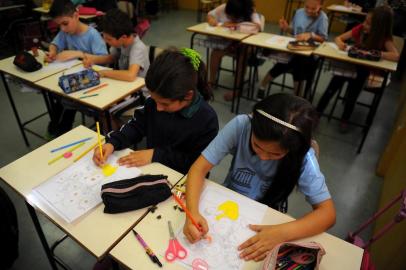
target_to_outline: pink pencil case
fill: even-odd
[[[266,258],[263,263],[262,270],[289,270],[293,269],[310,270],[318,270],[322,257],[326,253],[323,247],[319,243],[313,242],[298,243],[286,242],[287,243],[282,243],[274,247],[268,254]]]

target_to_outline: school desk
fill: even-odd
[[[62,97],[73,101],[97,112],[101,118],[105,120],[104,122],[103,129],[105,133],[109,132],[111,129],[111,114],[110,109],[114,107],[114,105],[124,100],[125,98],[130,96],[141,89],[145,84],[145,79],[139,77],[135,80],[131,82],[115,80],[108,78],[100,78],[100,85],[105,84],[108,85],[88,94],[84,94],[87,90],[95,88],[93,87],[69,94],[65,94],[59,86],[58,83],[58,79],[63,74],[59,73],[39,81],[35,84],[39,87]],[[83,65],[79,65],[63,72],[67,74],[73,73],[83,69]],[[103,67],[94,67],[97,71],[97,68],[101,69]],[[85,98],[80,98],[85,96],[90,96]],[[90,95],[99,94],[96,96],[92,96]]]
[[[232,30],[228,28],[219,26],[213,27],[206,23],[201,23],[190,27],[189,26],[186,30],[193,33],[192,34],[189,47],[193,49],[195,36],[199,34],[210,37],[217,37],[236,42],[240,42],[244,39],[251,35],[249,34],[245,34],[238,31]],[[241,46],[237,46],[236,57],[236,70],[238,68],[240,61],[244,61],[244,57],[240,57],[245,55],[245,49]],[[210,49],[208,45],[206,48],[206,66],[209,67],[210,65]],[[237,85],[237,76],[234,76],[234,82],[232,90],[234,91],[234,93],[238,92],[239,85]],[[231,107],[231,111],[234,112],[235,101],[234,94]]]
[[[367,13],[360,11],[362,10],[355,9],[352,7],[347,7],[343,5],[339,5],[335,4],[327,7],[328,17],[329,15],[329,20],[328,33],[330,33],[330,30],[333,23],[337,15],[350,15],[361,16],[365,16],[368,14]]]
[[[42,136],[29,129],[26,125],[48,113],[43,113],[26,121],[22,122],[22,121],[19,115],[17,107],[15,103],[7,80],[5,74],[18,79],[22,81],[26,84],[35,88],[35,84],[40,80],[53,75],[60,72],[68,68],[63,66],[58,66],[54,68],[43,68],[37,71],[33,72],[26,72],[20,69],[13,64],[14,56],[1,60],[0,61],[0,73],[8,98],[13,110],[17,123],[26,145],[29,146],[29,143],[26,135],[26,131],[31,133],[37,136],[42,137]],[[44,51],[38,50],[39,55],[40,56],[36,57],[38,62],[43,63],[44,55]],[[47,98],[43,92],[44,101],[46,101],[47,109],[49,109]],[[72,65],[79,65],[81,61],[71,61]]]
[[[51,157],[50,150],[65,144],[88,137],[93,137],[93,139],[86,142],[85,146],[81,147],[73,157],[74,158],[90,146],[97,142],[97,134],[93,131],[83,126],[78,126],[69,132],[46,144],[0,169],[0,178],[16,192],[25,199],[28,209],[48,258],[53,269],[57,269],[53,253],[50,249],[38,220],[36,212],[40,213],[53,223],[86,250],[99,260],[115,245],[140,221],[148,209],[142,209],[120,214],[103,214],[104,204],[99,205],[72,223],[68,223],[38,200],[32,192],[33,189],[73,163],[73,159],[62,159],[49,166],[47,162]],[[163,173],[167,175],[170,182],[174,185],[182,175],[158,163],[153,163],[146,166],[140,167],[143,174],[159,174]],[[128,152],[128,150],[121,153],[124,154]]]
[[[338,50],[333,42],[326,42],[323,44],[313,52],[313,54],[322,58],[317,73],[316,78],[316,82],[312,91],[311,96],[312,100],[317,88],[317,83],[319,80],[324,61],[324,59],[336,61],[367,67],[372,69],[379,70],[384,73],[383,80],[382,84],[380,88],[377,92],[373,102],[372,108],[370,109],[364,125],[355,124],[363,128],[363,135],[357,151],[357,153],[360,153],[372,123],[381,99],[385,88],[387,84],[389,75],[392,72],[396,71],[397,67],[397,62],[385,60],[375,61],[363,60],[349,57],[347,53]]]
[[[33,11],[37,12],[45,16],[42,20],[51,20],[51,17],[48,16],[49,10],[50,9],[45,9],[42,7],[36,7],[38,8],[33,8]],[[94,18],[98,16],[96,15],[79,15],[79,18],[86,20],[89,20]]]
[[[285,40],[290,37],[275,34],[267,33],[262,32],[251,36],[241,41],[244,45],[251,46],[255,48],[254,55],[257,55],[260,48],[269,49],[277,52],[286,53],[293,55],[298,55],[307,57],[311,57],[313,52],[309,51],[291,50],[287,48],[287,45]],[[306,97],[311,85],[313,80],[306,81],[306,87],[304,96]],[[250,81],[251,90],[250,88],[251,94],[251,100],[253,97],[255,83]],[[238,114],[240,100],[241,96],[237,96],[237,103],[236,110]],[[280,84],[279,83],[271,82],[272,84],[279,85],[285,87],[284,83]],[[250,77],[254,78],[253,79],[257,77],[257,73]]]
[[[182,228],[185,220],[185,213],[176,210],[172,207],[177,204],[172,198],[158,204],[157,210],[153,213],[149,213],[135,228],[159,259],[164,266],[162,269],[178,270],[187,269],[175,262],[171,263],[167,263],[162,253],[165,251],[169,241],[168,227],[167,222],[171,221],[175,232]],[[326,252],[321,261],[320,270],[336,270],[346,269],[351,270],[360,269],[361,262],[363,253],[362,249],[327,233],[323,233],[318,235],[304,239],[298,240],[298,242],[313,241],[319,242],[325,248]],[[110,251],[110,255],[123,265],[130,269],[159,269],[151,261],[132,233],[129,233]],[[271,225],[285,223],[295,219],[287,215],[270,208],[269,207],[261,224]],[[243,270],[248,270],[261,269],[261,264],[251,261],[244,264]],[[210,185],[219,186],[226,192],[234,193],[238,196],[243,196],[214,182],[207,180],[205,184]],[[157,219],[158,215],[162,218]]]

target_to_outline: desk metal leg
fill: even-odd
[[[22,123],[16,107],[11,93],[7,81],[3,72],[0,72],[7,95],[17,121],[18,126],[23,137],[25,143],[28,148],[30,145],[27,138],[25,133],[23,124]]]
[[[197,33],[193,33],[191,36],[190,44],[190,48],[193,49],[194,41],[194,37],[195,37]]]
[[[333,11],[331,11],[329,15],[329,21],[328,30],[328,34],[330,34],[332,25],[335,17],[335,12]]]
[[[37,216],[34,208],[27,202],[25,202],[33,222],[36,230],[41,242],[46,254],[52,269],[57,270],[58,270],[57,266],[51,251],[44,234]]]
[[[245,72],[244,65],[245,65],[248,52],[248,46],[241,44],[241,48],[238,48],[237,55],[237,62],[236,73],[234,79],[234,93],[232,103],[232,110],[230,111],[234,112],[234,103],[236,103],[235,113],[238,114],[240,101],[244,86],[244,78]],[[240,76],[240,80],[238,82],[238,80],[239,75]],[[241,67],[241,70],[239,70],[239,67]]]
[[[317,65],[318,67],[316,71],[317,75],[316,76],[315,82],[313,88],[311,90],[310,102],[312,103],[317,89],[318,83],[320,78],[324,63],[324,58],[321,58],[319,61],[318,65]]]

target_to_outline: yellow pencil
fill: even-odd
[[[77,157],[74,160],[74,162],[78,161],[80,159],[96,147],[97,147],[98,143],[99,142],[96,142]],[[104,142],[104,138],[100,141]]]
[[[103,154],[101,141],[100,132],[99,122],[96,122],[97,134],[99,147],[101,159],[104,160]]]
[[[71,152],[77,149],[85,144],[85,142],[83,142],[69,149],[65,152],[58,156],[53,159],[52,158],[49,162],[48,160],[48,165],[50,165],[62,158],[66,153]]]

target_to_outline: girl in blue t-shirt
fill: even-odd
[[[189,170],[186,189],[187,206],[195,220],[202,227],[199,232],[188,218],[184,226],[184,233],[190,242],[194,243],[200,240],[209,230],[206,220],[199,212],[199,200],[205,177],[210,170],[216,165],[228,154],[233,154],[233,160],[225,184],[229,188],[279,210],[296,185],[306,198],[314,210],[300,219],[288,223],[277,225],[249,225],[257,234],[240,245],[238,249],[242,259],[259,261],[265,258],[267,252],[279,243],[307,237],[323,232],[335,223],[335,209],[323,175],[320,171],[314,151],[311,147],[312,132],[317,118],[317,113],[308,101],[299,97],[287,94],[275,94],[266,98],[254,106],[252,115],[239,115],[229,122],[202,153]]]

